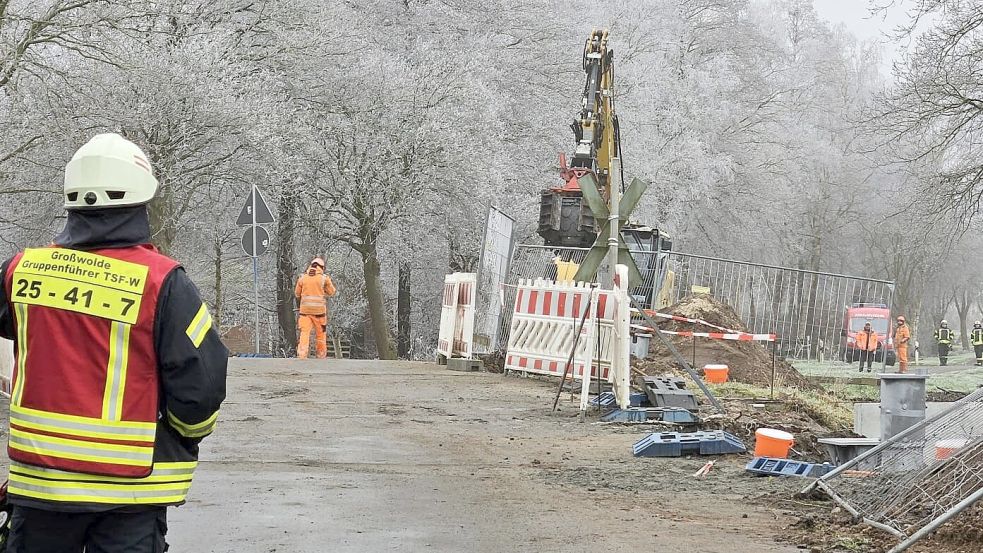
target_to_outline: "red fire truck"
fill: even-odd
[[[856,335],[864,326],[866,322],[870,322],[873,330],[877,333],[881,340],[875,355],[875,362],[882,362],[886,351],[886,364],[893,366],[896,361],[896,355],[893,343],[893,328],[890,309],[886,304],[861,302],[853,304],[845,310],[840,342],[841,360],[852,363],[860,358],[860,350],[855,348]]]

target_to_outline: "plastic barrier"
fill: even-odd
[[[698,454],[702,455],[717,454],[744,453],[746,449],[743,443],[736,437],[726,432],[719,431],[711,432],[673,433],[654,433],[640,440],[633,445],[633,452],[635,456],[655,457],[676,457],[685,454]]]
[[[442,300],[441,318],[438,337],[437,352],[447,358],[457,356],[471,358],[473,347],[476,277],[476,273],[453,273],[445,276]]]
[[[0,393],[6,397],[10,396],[11,383],[13,372],[14,359],[13,342],[0,337]]]
[[[573,346],[575,334],[590,302],[591,288],[585,283],[559,283],[543,279],[519,281],[511,320],[505,369],[554,376],[563,376]],[[579,340],[570,373],[576,379],[582,378],[587,364],[584,360],[589,356],[593,359],[591,374],[596,374],[599,367],[603,378],[608,379],[611,365],[611,337],[614,314],[614,304],[611,291],[597,289],[597,304],[592,304],[584,323],[584,332],[598,326],[600,349],[599,356],[597,340]]]
[[[784,459],[764,457],[756,457],[746,465],[746,471],[761,476],[783,476],[806,477],[818,478],[836,468],[829,464],[823,464],[794,461]]]

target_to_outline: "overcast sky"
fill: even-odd
[[[893,6],[883,13],[872,16],[869,11],[870,2],[866,0],[813,0],[815,8],[821,18],[825,19],[834,24],[842,23],[851,32],[860,39],[876,39],[882,42],[883,54],[882,70],[886,75],[890,75],[891,64],[899,55],[901,47],[884,36],[886,32],[890,34],[894,28],[908,20],[905,11],[904,0],[896,1],[897,6]],[[882,3],[887,3],[883,0],[878,0]]]

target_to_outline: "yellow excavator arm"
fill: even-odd
[[[586,40],[583,56],[583,67],[587,77],[582,99],[582,109],[579,118],[571,125],[576,139],[576,147],[570,167],[591,170],[595,175],[606,200],[609,196],[611,158],[618,155],[618,133],[613,94],[614,88],[613,51],[608,49],[608,30],[594,30]]]

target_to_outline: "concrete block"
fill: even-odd
[[[476,372],[481,370],[482,366],[482,361],[478,359],[452,358],[446,358],[447,369],[464,372]]]
[[[876,438],[821,438],[817,440],[826,452],[831,462],[834,466],[838,466],[851,460],[871,449],[879,444],[880,440]]]
[[[881,412],[879,403],[854,403],[854,433],[871,438],[879,438],[881,431]],[[975,423],[971,422],[983,420],[983,404],[977,404],[970,409],[980,410],[978,415],[965,418],[971,425],[965,432],[970,435],[983,435],[983,423]],[[926,407],[926,417],[930,419],[953,405],[949,402],[927,402]]]

